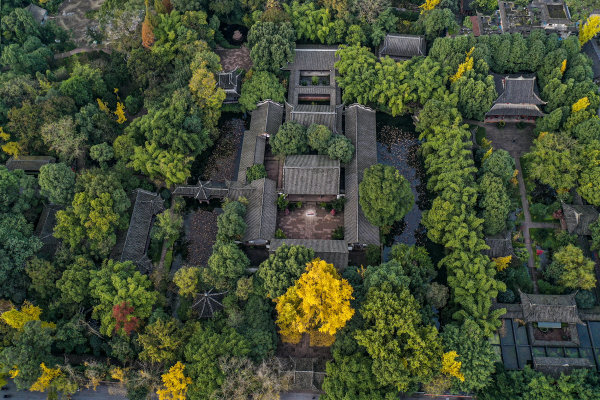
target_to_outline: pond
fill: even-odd
[[[392,117],[385,113],[377,112],[377,139],[378,163],[394,166],[409,182],[415,198],[415,203],[413,207],[402,220],[393,227],[388,239],[385,244],[384,254],[388,253],[391,245],[398,243],[425,245],[426,238],[425,229],[421,224],[422,211],[427,209],[427,196],[425,190],[425,172],[418,151],[420,146],[411,115]]]
[[[238,46],[245,42],[247,38],[248,31],[247,27],[242,25],[221,23],[219,30],[230,45]]]

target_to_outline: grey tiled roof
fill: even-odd
[[[296,45],[294,62],[289,64],[286,69],[293,70],[313,70],[317,71],[332,70],[334,69],[334,64],[339,59],[335,56],[335,52],[338,50],[338,46],[312,45]]]
[[[486,113],[486,116],[500,115],[513,116],[520,116],[518,115],[540,117],[544,115],[537,105],[529,104],[515,104],[499,103],[495,103],[492,107],[489,112]]]
[[[293,121],[307,127],[313,124],[317,124],[324,125],[334,132],[338,132],[338,120],[341,120],[341,109],[331,105],[302,105],[293,106],[286,102],[286,121]]]
[[[562,207],[565,220],[569,233],[574,233],[580,235],[591,235],[589,225],[597,220],[599,216],[599,214],[595,207],[590,205],[571,205],[563,203]]]
[[[164,210],[164,203],[161,197],[156,193],[152,193],[141,189],[137,189],[136,198],[130,221],[129,227],[120,259],[120,261],[132,261],[137,264],[139,268],[146,269],[151,268],[151,263],[146,254],[153,217]]]
[[[579,358],[547,357],[541,357],[533,356],[533,366],[535,370],[552,376],[557,378],[562,374],[569,374],[572,370],[580,368],[594,368],[594,366],[588,358]]]
[[[523,313],[523,319],[527,322],[550,322],[573,323],[582,324],[578,314],[575,297],[575,293],[567,295],[554,295],[526,294],[519,291]]]
[[[56,215],[57,211],[61,210],[65,207],[55,204],[44,205],[44,207],[36,228],[35,233],[43,243],[43,247],[42,252],[51,252],[55,249],[59,242],[53,235],[53,231],[56,224]]]
[[[496,78],[497,91],[503,90],[493,105],[489,112],[485,116],[496,116],[500,115],[513,116],[520,116],[518,115],[539,117],[544,115],[538,106],[545,104],[536,93],[535,76],[526,77],[522,76],[516,77],[506,76],[499,80],[497,75]]]
[[[504,257],[514,254],[510,232],[508,232],[504,235],[500,235],[491,237],[485,237],[485,242],[490,248],[489,250],[485,250],[484,254],[491,258]]]
[[[340,164],[338,160],[332,160],[328,156],[320,155],[293,155],[286,157],[284,164],[283,190],[285,194],[304,195],[335,195],[339,194],[340,169]]]
[[[55,163],[55,158],[51,156],[20,156],[17,158],[11,157],[7,160],[6,165],[6,169],[12,170],[21,169],[25,171],[39,171],[42,166],[51,163]]]
[[[47,10],[38,6],[34,4],[29,4],[26,8],[32,15],[35,20],[39,23],[43,22],[47,16],[48,12]]]
[[[371,224],[364,215],[360,206],[358,188],[363,176],[364,170],[377,162],[376,123],[376,115],[374,111],[360,105],[353,105],[346,108],[345,129],[345,134],[355,147],[355,155],[345,168],[346,179],[346,201],[344,212],[345,240],[351,244],[379,244],[379,229]]]
[[[379,52],[379,57],[389,56],[395,59],[409,59],[416,56],[426,56],[426,41],[424,36],[416,35],[392,34],[387,34]]]
[[[535,92],[535,77],[525,77],[521,76],[517,77],[512,77],[506,76],[504,79],[504,90],[495,102],[499,103],[520,104],[530,104],[541,105],[546,103],[540,99]]]
[[[246,172],[248,168],[256,164],[263,164],[266,144],[265,134],[270,135],[276,134],[282,122],[283,112],[283,106],[277,103],[270,101],[265,101],[258,104],[258,106],[252,113],[250,130],[244,133],[243,142],[238,170],[237,181],[246,182]]]
[[[243,186],[237,187],[233,185],[228,197],[235,200],[242,196],[247,198],[248,202],[246,209],[245,221],[247,225],[246,232],[243,239],[245,242],[264,241],[271,239],[275,234],[276,227],[277,211],[276,200],[277,202],[276,182],[268,178],[264,178]],[[238,181],[237,185],[241,184]]]
[[[239,78],[242,73],[235,70],[227,72],[219,72],[217,75],[218,82],[218,86],[227,92],[230,91],[235,93],[239,93]]]
[[[344,269],[348,264],[348,246],[344,240],[331,240],[309,239],[271,239],[270,244],[269,253],[273,253],[284,243],[290,246],[304,246],[313,249],[315,253],[315,257],[319,258],[333,264],[338,269]]]
[[[272,136],[276,134],[282,122],[284,110],[282,105],[270,100],[257,103],[257,107],[252,113],[250,127],[250,131],[255,133],[257,136],[265,133]]]

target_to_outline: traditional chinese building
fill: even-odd
[[[514,122],[535,123],[536,119],[544,115],[539,106],[546,104],[535,92],[535,77],[513,77],[507,76],[501,79],[501,86],[498,91],[502,90],[502,92],[485,116],[485,123],[502,122]]]

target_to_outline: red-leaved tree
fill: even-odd
[[[128,302],[123,302],[113,306],[112,314],[116,321],[115,332],[119,332],[121,329],[127,335],[129,335],[139,327],[139,319],[132,315],[134,311],[134,307],[130,306]]]

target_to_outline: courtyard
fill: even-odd
[[[285,238],[292,239],[323,239],[327,240],[332,239],[332,235],[335,229],[344,225],[344,219],[343,212],[334,212],[328,211],[315,202],[305,202],[298,208],[294,207],[293,210],[278,211],[277,227],[283,231]]]

